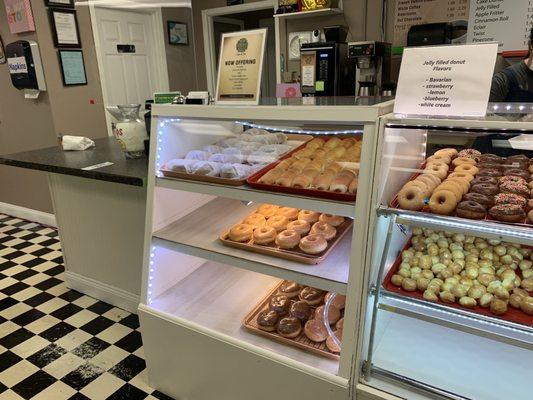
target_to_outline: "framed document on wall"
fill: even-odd
[[[68,86],[87,85],[87,80],[84,62],[83,54],[81,50],[59,50],[58,53],[62,73],[63,85]]]
[[[222,35],[216,90],[216,102],[220,104],[247,105],[258,105],[259,101],[263,64],[267,33],[267,28],[253,30],[228,33]]]
[[[75,7],[74,0],[44,0],[47,7],[58,7],[69,8],[73,8]]]
[[[54,43],[56,47],[75,48],[81,48],[81,44],[78,26],[77,16],[75,10],[66,9],[50,8],[49,13],[52,27]]]

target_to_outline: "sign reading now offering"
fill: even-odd
[[[394,112],[400,114],[414,115],[459,116],[484,116],[486,113],[493,73],[497,54],[498,43],[489,44],[427,47],[406,48],[403,55],[395,103]]]

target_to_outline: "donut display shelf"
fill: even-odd
[[[252,333],[264,336],[272,340],[293,346],[312,353],[335,360],[340,360],[339,354],[331,352],[326,346],[326,342],[316,343],[307,338],[302,329],[302,333],[297,337],[292,339],[281,336],[276,331],[270,332],[259,329],[257,322],[257,317],[259,313],[269,308],[269,302],[272,296],[276,294],[283,282],[281,282],[262,300],[257,304],[243,320],[243,327]],[[323,300],[319,305],[310,307],[313,311],[320,306],[325,304]],[[341,319],[344,315],[344,309],[341,312]]]
[[[500,224],[512,225],[517,226],[533,228],[533,224],[528,222],[526,217],[523,222],[505,222],[494,219],[488,212],[483,220],[488,221],[494,222]],[[398,200],[398,194],[395,194],[388,206],[395,209],[401,210]],[[426,199],[425,205],[423,209],[417,212],[425,213],[433,215],[427,205],[430,199]],[[458,218],[460,218],[464,220],[474,222],[474,223],[479,220],[458,217],[455,212],[448,216]],[[417,177],[422,174],[419,172],[415,172],[411,177],[408,182],[414,181]],[[426,161],[420,165],[420,170],[424,170],[426,165]]]
[[[331,240],[327,242],[327,248],[323,251],[317,254],[309,254],[296,247],[290,250],[282,249],[274,243],[269,245],[261,245],[255,244],[253,238],[247,242],[237,242],[229,239],[229,229],[220,236],[219,239],[223,245],[230,247],[246,250],[252,252],[273,256],[279,258],[311,265],[315,265],[324,261],[334,248],[350,229],[353,223],[353,220],[346,218],[344,222],[336,228],[337,232],[335,237]]]
[[[457,303],[445,303],[438,299],[437,303],[442,306],[468,311],[498,319],[520,324],[531,327],[533,326],[533,317],[519,310],[512,307],[509,307],[506,313],[499,316],[492,313],[489,308],[484,308],[479,305],[473,308],[466,308]],[[400,264],[402,263],[401,255],[402,251],[409,249],[411,246],[411,241],[410,239],[401,251],[393,264],[390,268],[381,286],[387,290],[387,291],[399,294],[405,297],[414,298],[426,302],[430,305],[434,303],[423,298],[423,292],[415,291],[407,291],[400,287],[394,285],[391,280],[393,275],[398,272]]]
[[[288,159],[295,153],[305,147],[305,144],[297,149],[288,153],[275,162],[270,164],[248,177],[246,181],[251,187],[272,192],[278,192],[303,196],[321,198],[338,201],[351,202],[355,202],[356,198],[356,194],[348,193],[339,193],[328,191],[313,189],[306,189],[280,186],[278,185],[271,185],[259,182],[262,176],[278,166],[281,161]],[[362,140],[362,136],[348,136],[360,141]],[[327,136],[315,136],[320,137],[327,142],[330,138]]]

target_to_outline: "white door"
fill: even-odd
[[[154,51],[150,44],[154,42],[151,18],[150,14],[140,13],[131,11],[96,8],[96,19],[99,36],[100,51],[105,77],[105,97],[104,101],[106,106],[113,105],[138,103],[144,106],[145,100],[153,98],[156,85],[156,71]],[[128,50],[124,45],[131,45]]]

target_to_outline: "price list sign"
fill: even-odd
[[[405,46],[407,43],[407,36],[410,26],[428,23],[444,22],[448,22],[456,20],[468,20],[469,6],[470,0],[397,0],[395,14],[394,37],[393,46]]]
[[[469,26],[467,40],[470,43],[499,42],[499,52],[508,51],[527,50],[530,32],[533,21],[533,0],[471,0],[470,7]]]

